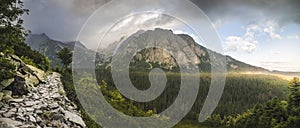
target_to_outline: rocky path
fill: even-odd
[[[82,128],[87,127],[80,116],[80,113],[76,110],[77,108],[66,96],[60,80],[60,74],[56,73],[51,74],[53,75],[48,76],[46,84],[39,84],[37,87],[30,89],[29,93],[20,98],[16,98],[8,100],[8,102],[1,107],[0,111],[0,128]]]

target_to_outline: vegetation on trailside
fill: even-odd
[[[12,55],[14,54],[20,57],[25,63],[33,65],[40,68],[44,70],[49,70],[49,61],[45,56],[41,54],[37,51],[32,50],[29,46],[26,45],[25,41],[25,37],[28,33],[29,32],[25,30],[23,26],[23,19],[20,17],[24,14],[28,14],[29,10],[23,8],[23,2],[20,0],[10,1],[12,0],[3,0],[2,2],[1,0],[0,11],[1,12],[0,19],[0,51],[1,55],[0,60],[0,66],[1,70],[0,72],[1,76],[0,77],[0,81],[11,78],[15,75],[13,71],[16,70],[12,66],[7,59],[7,55]]]

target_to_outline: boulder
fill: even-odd
[[[26,84],[25,79],[24,77],[18,74],[15,77],[15,81],[5,89],[11,90],[13,95],[15,95],[19,96],[28,94],[29,90],[29,89]]]
[[[7,118],[0,118],[0,126],[2,127],[3,126],[5,128],[13,127],[17,127],[23,124],[22,123],[22,122],[11,120],[13,119]]]
[[[81,117],[75,114],[68,111],[66,111],[65,114],[65,118],[71,121],[72,122],[77,124],[83,127],[87,127],[86,126],[84,122]]]
[[[1,101],[4,95],[4,93],[0,92],[0,101]]]
[[[12,84],[14,82],[14,78],[12,78],[10,79],[1,81],[0,84],[0,91]]]
[[[26,65],[26,67],[27,67],[32,71],[31,74],[36,77],[39,81],[39,82],[44,83],[46,82],[46,75],[44,71],[39,69],[35,67],[30,65]]]

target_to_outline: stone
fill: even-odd
[[[31,98],[34,98],[32,99],[37,100],[41,98],[36,94],[33,94]]]
[[[9,112],[11,111],[4,113],[3,116],[7,118],[9,118],[13,116],[14,114],[15,116],[15,112]]]
[[[0,115],[6,112],[7,111],[0,110]]]
[[[11,120],[13,119],[5,118],[0,118],[0,121],[1,123],[6,125],[8,127],[6,128],[13,127],[17,127],[23,124],[22,123],[22,122]]]
[[[4,93],[0,92],[0,101],[1,101],[4,95]]]
[[[33,71],[34,76],[42,83],[45,83],[46,81],[46,76],[45,72],[37,68],[30,65],[25,65],[32,71]]]
[[[29,93],[29,89],[26,84],[25,81],[24,77],[19,74],[18,73],[15,77],[15,81],[5,89],[11,90],[13,95],[21,96],[23,95],[27,95]]]
[[[39,94],[44,94],[48,92],[45,88],[42,88],[39,92],[41,93]]]
[[[39,122],[37,123],[42,122],[42,120],[38,115],[36,118],[36,122]]]
[[[29,121],[35,123],[36,123],[36,119],[31,115],[29,115]]]
[[[33,101],[26,101],[25,103],[25,107],[31,107],[37,103]]]
[[[43,111],[41,110],[36,110],[35,113],[39,115],[43,113]]]
[[[19,103],[15,103],[11,102],[10,105],[13,107],[19,107],[21,105]]]
[[[32,107],[36,110],[38,110],[42,107],[38,105],[35,105]]]
[[[56,98],[60,98],[60,94],[56,93],[52,95],[51,98],[58,99]]]
[[[24,109],[22,108],[18,108],[18,113],[23,113],[24,111]]]
[[[25,116],[18,116],[17,115],[16,120],[24,122],[22,121],[26,121],[27,120],[23,117]]]
[[[36,126],[32,124],[27,124],[20,126],[20,128],[36,128]]]
[[[83,127],[87,127],[86,126],[84,122],[81,117],[75,114],[68,111],[66,111],[65,114],[65,118],[76,124],[77,124]]]
[[[17,112],[17,108],[13,108],[9,111],[16,113]]]
[[[12,78],[10,79],[1,81],[0,83],[1,87],[0,85],[0,91],[12,84],[14,82],[14,78]]]
[[[13,60],[21,63],[25,63],[22,61],[23,60],[18,57],[19,56],[14,55],[10,55],[11,59],[13,59]]]
[[[4,105],[4,103],[2,102],[0,102],[0,107],[1,109]]]
[[[9,102],[17,103],[21,103],[25,100],[23,99],[19,98],[21,99],[10,99]]]
[[[52,116],[52,120],[60,120],[64,118],[64,115],[60,114],[55,114]]]
[[[30,86],[33,87],[39,84],[40,82],[38,78],[30,74],[29,74],[24,77],[25,79],[25,83]]]
[[[29,112],[33,112],[35,110],[32,108],[28,107],[24,109],[26,110],[24,111]]]
[[[51,109],[55,109],[59,107],[59,104],[57,103],[51,103],[53,104],[49,104],[48,107]]]
[[[8,101],[14,98],[10,97],[12,96],[6,95],[2,98],[2,101]]]
[[[12,96],[12,91],[8,90],[2,90],[2,91],[4,94],[4,96],[8,95],[6,96]]]

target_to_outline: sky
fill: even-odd
[[[208,17],[215,28],[219,35],[224,52],[224,54],[229,55],[238,60],[257,66],[271,70],[290,71],[300,71],[300,60],[298,57],[300,54],[300,19],[300,0],[203,0],[192,0],[192,2],[202,10]],[[30,10],[29,15],[23,16],[25,21],[24,26],[34,34],[46,33],[50,38],[66,42],[76,40],[81,29],[85,24],[87,20],[92,20],[88,18],[92,16],[101,16],[95,19],[97,22],[88,26],[87,32],[81,33],[83,38],[81,42],[91,49],[95,49],[95,43],[88,43],[99,39],[99,37],[91,36],[92,31],[100,34],[107,33],[107,37],[105,41],[112,43],[137,31],[137,29],[149,29],[154,26],[168,29],[172,29],[176,33],[185,33],[191,35],[200,44],[204,43],[194,33],[175,18],[164,15],[164,10],[150,7],[157,6],[162,7],[166,6],[178,11],[178,15],[183,15],[182,10],[190,11],[182,5],[176,3],[171,0],[162,0],[156,3],[150,0],[145,0],[139,3],[132,0],[122,1],[94,0],[25,0],[25,7]],[[135,9],[125,17],[119,18],[116,22],[115,18],[123,15],[126,11],[136,7],[146,8],[157,13],[147,13],[139,14]],[[191,18],[185,19],[190,21],[194,24],[201,24],[202,22],[194,18],[196,14],[192,13],[186,16]],[[110,27],[111,22],[117,23],[111,28],[110,32],[104,31]]]

